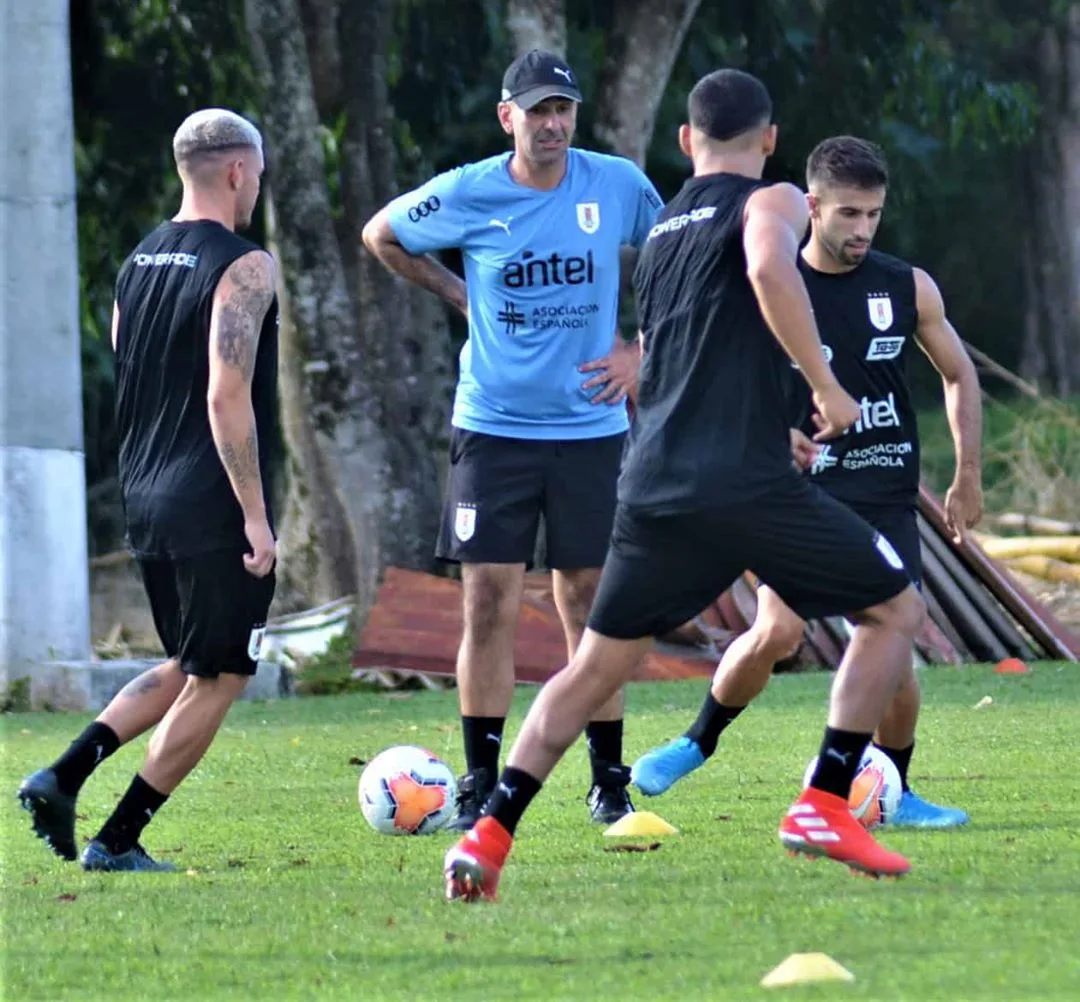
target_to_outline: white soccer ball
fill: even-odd
[[[869,830],[887,825],[898,809],[902,793],[902,781],[898,770],[890,758],[870,743],[864,753],[852,784],[849,800],[850,811],[862,825]],[[816,756],[809,764],[804,774],[803,787],[808,786],[818,761]]]
[[[454,815],[457,788],[455,776],[448,765],[428,750],[413,746],[395,746],[383,750],[367,764],[359,779],[358,796],[361,809],[366,820],[376,832],[393,835],[424,835],[433,833],[444,827]]]

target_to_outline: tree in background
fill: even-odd
[[[268,232],[283,263],[283,423],[289,447],[281,574],[284,603],[295,607],[353,592],[366,609],[385,564],[429,568],[439,510],[451,388],[465,325],[435,300],[378,268],[360,246],[360,225],[383,202],[435,172],[506,148],[493,112],[502,72],[515,53],[538,45],[567,53],[587,98],[579,117],[579,143],[641,159],[663,195],[672,196],[689,170],[674,141],[693,80],[721,64],[746,68],[766,80],[777,104],[782,143],[767,176],[800,182],[805,153],[824,135],[850,131],[882,142],[894,167],[894,186],[879,243],[936,274],[964,336],[1010,367],[1024,363],[1045,387],[1076,390],[1080,337],[1077,327],[1077,92],[1075,3],[1035,0],[1020,17],[1006,0],[736,0],[721,4],[622,0],[462,0],[438,5],[419,0],[183,0],[88,0],[72,5],[77,117],[88,467],[92,480],[106,482],[113,466],[108,312],[116,266],[142,232],[176,207],[168,141],[175,123],[196,106],[232,106],[260,122],[268,138]]]
[[[1029,148],[1025,157],[1028,212],[1019,246],[1026,286],[1026,307],[1022,373],[1059,395],[1080,394],[1080,4],[1073,2],[1052,4],[1052,17],[1027,22],[1028,31],[1017,33],[1013,48],[1025,59],[1039,92],[1042,112],[1035,142]]]
[[[362,5],[330,0],[246,0],[245,11],[263,95],[263,123],[268,137],[268,200],[272,208],[273,238],[283,262],[283,423],[290,452],[288,501],[281,536],[282,583],[287,603],[313,603],[354,592],[361,620],[372,602],[385,565],[430,569],[441,504],[440,470],[446,437],[451,379],[451,344],[443,309],[436,300],[385,272],[360,246],[360,231],[372,212],[432,168],[420,149],[408,168],[399,153],[389,85],[397,78],[395,29],[431,11],[400,0],[378,0]],[[651,14],[648,0],[622,4],[607,30],[612,57],[604,64],[602,93],[611,95],[597,108],[596,127],[629,155],[643,160],[666,79],[699,0],[681,0],[667,14]],[[515,53],[540,44],[564,52],[566,15],[562,3],[510,3],[505,12],[509,49],[486,60],[488,99],[477,108],[493,121],[502,66]],[[440,127],[456,129],[458,116],[451,112]]]
[[[381,0],[362,5],[326,0],[247,0],[245,9],[263,96],[263,123],[268,142],[269,180],[266,197],[274,220],[272,236],[283,262],[282,377],[284,428],[290,456],[288,498],[281,531],[283,601],[287,604],[311,603],[351,593],[365,615],[385,565],[426,566],[437,524],[439,489],[436,441],[449,397],[446,321],[438,305],[388,276],[360,248],[363,221],[399,190],[399,174],[388,94],[394,3]]]

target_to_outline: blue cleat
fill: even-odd
[[[112,854],[101,841],[93,840],[84,849],[80,861],[83,869],[87,871],[132,872],[173,872],[177,869],[172,863],[155,861],[139,844],[122,853]]]
[[[703,765],[706,759],[697,743],[689,737],[681,736],[668,744],[654,749],[641,756],[633,765],[631,771],[631,781],[645,796],[656,796],[662,794],[678,781]]]
[[[968,814],[960,809],[938,806],[922,799],[910,789],[902,794],[899,806],[894,815],[887,823],[889,827],[900,828],[942,829],[957,827],[967,824],[969,820]]]

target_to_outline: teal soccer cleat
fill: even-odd
[[[668,744],[649,751],[635,762],[631,770],[631,781],[645,796],[656,796],[662,794],[678,781],[703,765],[706,759],[697,743],[689,737],[681,736]]]
[[[899,806],[894,815],[887,823],[889,827],[902,828],[943,829],[957,827],[967,824],[969,820],[968,814],[960,809],[939,806],[926,801],[909,789],[902,794]]]

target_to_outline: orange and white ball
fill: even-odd
[[[870,830],[887,825],[898,809],[902,791],[902,781],[898,770],[890,758],[871,744],[864,753],[853,781],[849,798],[849,805],[853,815],[866,828]],[[803,777],[803,787],[808,786],[817,764],[816,756],[809,764]]]
[[[371,827],[377,832],[394,835],[426,835],[442,829],[454,816],[457,790],[456,780],[449,766],[428,750],[413,746],[395,746],[383,750],[368,763],[359,780],[358,795],[361,811]]]

